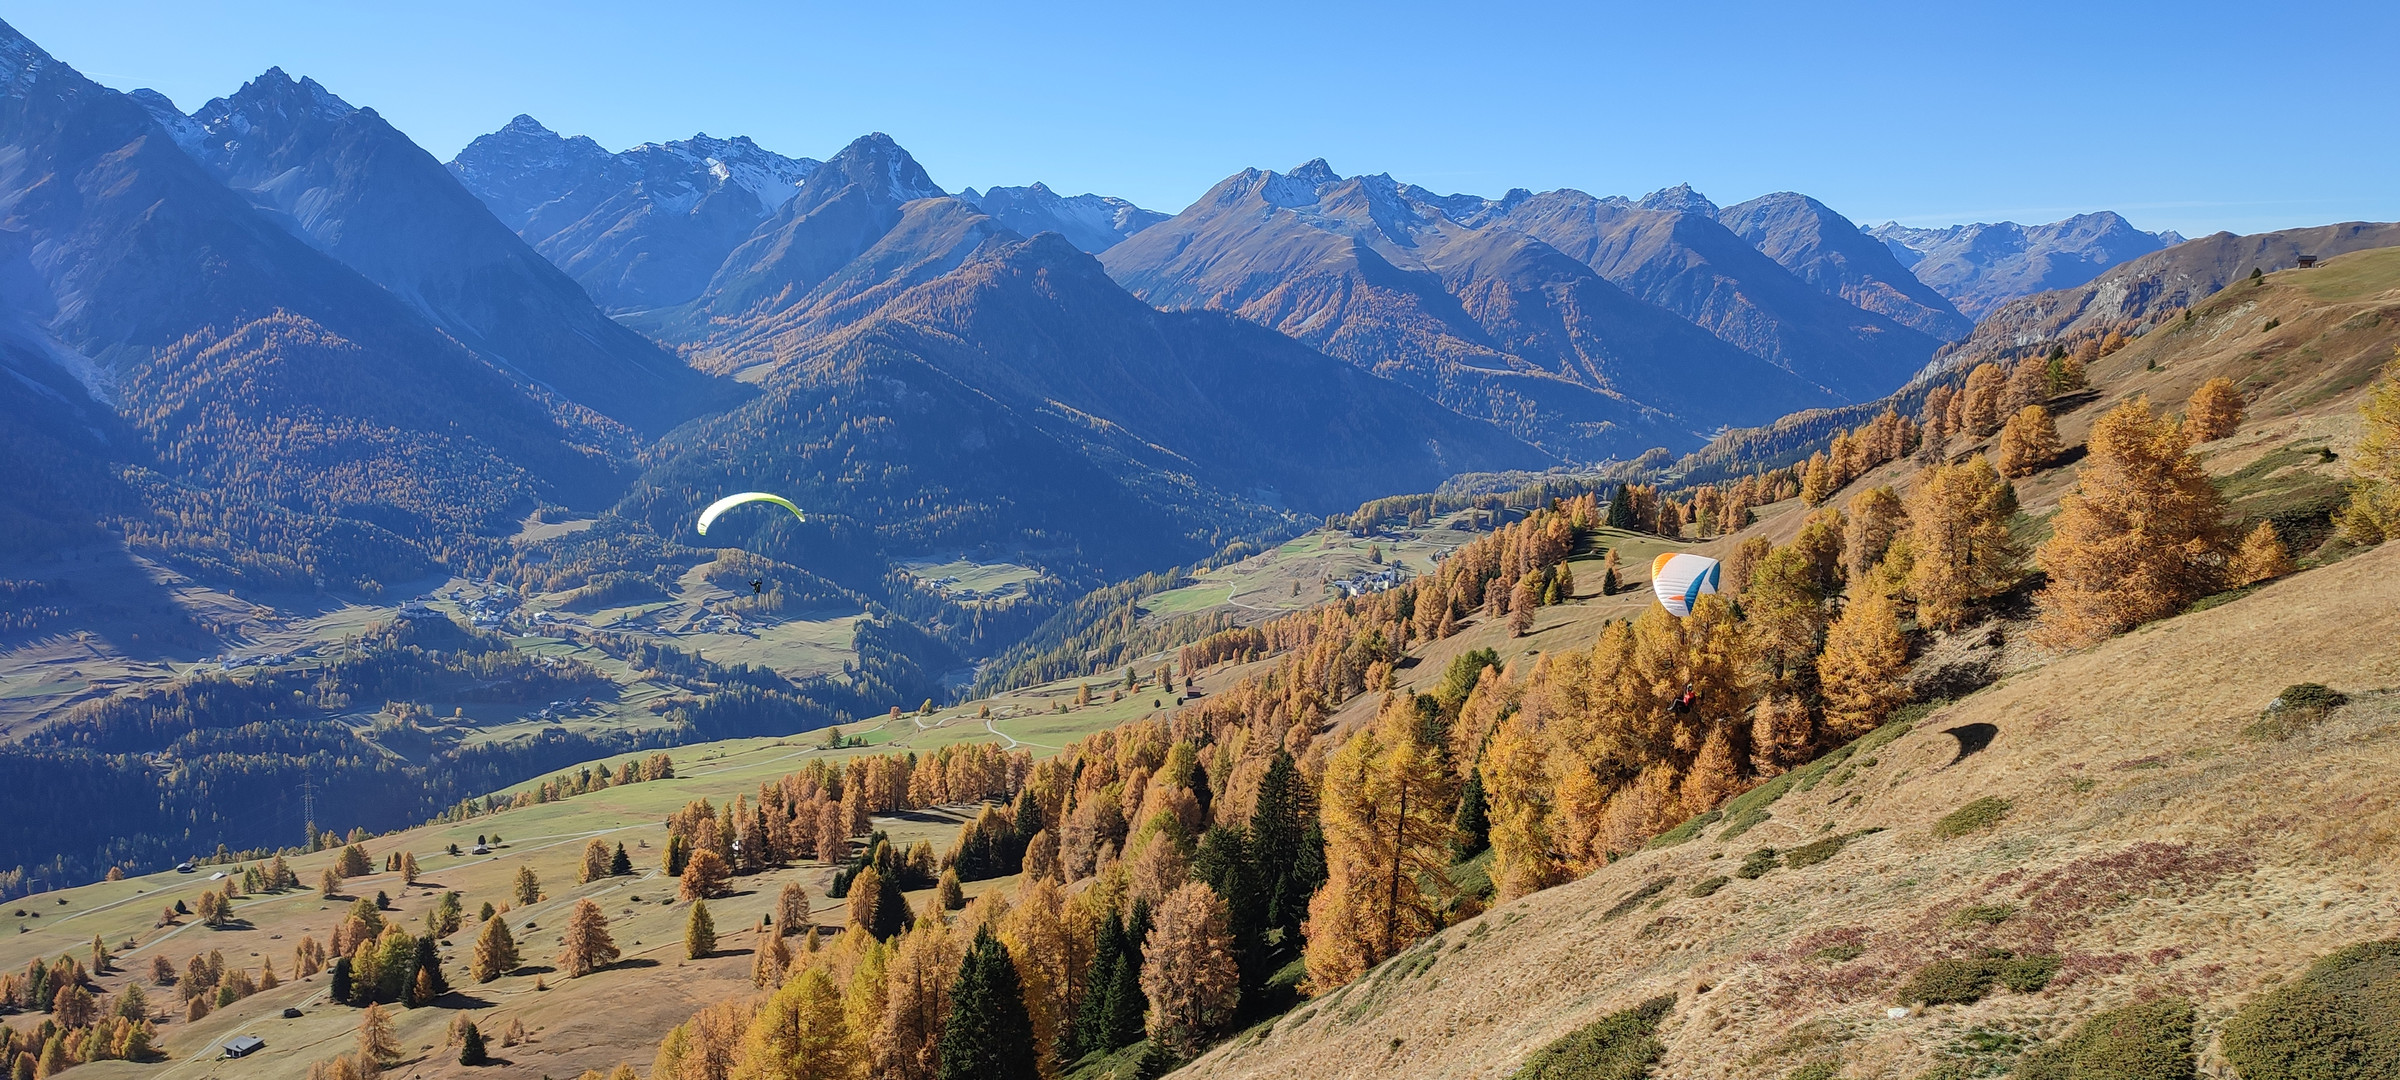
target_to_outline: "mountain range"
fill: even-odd
[[[1085,568],[1188,558],[1208,545],[1468,471],[1533,469],[1697,448],[1726,429],[1881,399],[1970,329],[1963,305],[1926,274],[1915,234],[1863,230],[1817,200],[1786,191],[1721,208],[1686,184],[1637,199],[1564,190],[1447,196],[1385,176],[1342,176],[1324,162],[1236,173],[1172,217],[1103,195],[1062,196],[1044,184],[947,191],[891,137],[870,133],[820,161],[706,134],[614,152],[521,115],[441,164],[373,111],[276,68],[187,114],[162,95],[95,85],[8,30],[0,259],[19,414],[68,403],[15,435],[8,452],[30,461],[101,457],[94,496],[43,536],[109,522],[200,569],[288,583],[368,580],[364,554],[328,573],[329,535],[423,568],[538,505],[610,506],[666,532],[668,509],[745,475],[817,493],[827,511],[872,520],[881,546],[955,544],[970,521]],[[210,548],[160,523],[195,511],[272,521]],[[2027,251],[2102,250],[2123,228],[2030,231]],[[1037,469],[970,445],[973,431],[1016,441]],[[763,457],[730,446],[740,437],[800,440]],[[1980,279],[1986,292],[2040,275],[2023,269]],[[1078,512],[1079,496],[1123,511]]]
[[[2174,232],[2148,233],[2135,228],[2115,213],[2102,210],[2043,225],[2025,226],[2011,222],[1966,224],[1939,228],[1909,228],[1891,222],[1869,229],[1915,277],[1947,298],[1967,317],[1978,320],[2002,303],[2021,295],[2082,285],[2110,267],[2184,241]]]

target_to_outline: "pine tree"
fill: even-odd
[[[1905,681],[1908,651],[1893,601],[1877,589],[1857,588],[1842,615],[1831,624],[1818,668],[1825,700],[1824,717],[1828,731],[1846,740],[1878,727],[1909,695]]]
[[[1470,770],[1460,793],[1458,809],[1453,819],[1454,838],[1452,846],[1453,862],[1463,862],[1479,854],[1489,846],[1489,831],[1488,806],[1480,770]]]
[[[957,872],[954,868],[944,870],[937,883],[934,904],[936,910],[945,912],[959,910],[965,907],[966,903]]]
[[[621,842],[616,844],[610,863],[608,873],[612,876],[627,876],[633,873],[632,863],[624,846]]]
[[[2229,568],[2228,585],[2244,586],[2291,574],[2297,569],[2290,555],[2271,522],[2261,521],[2246,537]]]
[[[1153,1041],[1182,1056],[1193,1056],[1231,1019],[1240,998],[1241,979],[1232,955],[1234,946],[1223,901],[1205,883],[1189,882],[1174,891],[1159,908],[1157,924],[1147,939],[1141,983],[1149,1005],[1148,1029]]]
[[[1031,1023],[1021,993],[1018,975],[1006,949],[988,927],[980,928],[960,968],[950,996],[951,1008],[939,1040],[939,1080],[1039,1080]]]
[[[558,962],[559,968],[571,978],[580,977],[613,963],[617,959],[619,952],[607,930],[606,916],[596,903],[588,898],[577,900],[570,914]]]
[[[1231,957],[1239,967],[1244,987],[1259,987],[1270,973],[1267,937],[1266,903],[1246,836],[1241,829],[1216,826],[1203,833],[1190,867],[1191,879],[1204,884],[1223,902],[1231,944]]]
[[[662,862],[662,867],[667,876],[680,878],[687,868],[690,849],[687,841],[678,833],[671,833],[666,840]]]
[[[459,1065],[471,1067],[487,1064],[489,1060],[488,1053],[484,1039],[478,1028],[471,1022],[466,1025],[461,1041],[461,1049],[458,1059]]]
[[[1118,1047],[1110,1041],[1113,1035],[1110,1024],[1111,991],[1120,970],[1126,964],[1123,921],[1112,908],[1094,930],[1091,950],[1092,954],[1085,974],[1085,990],[1062,1046],[1061,1065],[1069,1065],[1089,1054],[1110,1052]]]
[[[716,938],[712,918],[704,901],[695,901],[690,909],[684,933],[684,942],[688,959],[706,959],[715,952]]]
[[[354,991],[353,965],[349,956],[335,957],[331,966],[329,992],[330,1000],[339,1003],[346,1003],[352,998]]]
[[[1290,754],[1278,748],[1260,782],[1253,812],[1246,833],[1263,899],[1266,927],[1283,931],[1284,941],[1296,941],[1315,883],[1299,881],[1303,832],[1306,828],[1303,781]]]
[[[2209,380],[2197,389],[2188,401],[2184,427],[2193,443],[2209,442],[2229,436],[2237,430],[2244,417],[2244,404],[2239,391],[2231,380],[2220,376]]]
[[[2174,423],[2153,413],[2146,399],[2136,398],[2111,410],[2092,427],[2087,461],[2079,468],[2076,488],[2063,497],[2052,535],[2038,555],[2051,580],[2039,597],[2041,614],[2035,640],[2054,648],[2084,647],[2141,623],[2175,613],[2218,586],[2224,571],[2223,498],[2189,452],[2186,434]]]
[[[438,942],[429,935],[415,940],[415,953],[413,967],[415,971],[414,983],[408,1003],[414,1007],[429,1004],[448,992],[449,987],[441,969],[442,963]]]

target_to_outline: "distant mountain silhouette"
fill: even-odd
[[[700,134],[689,139],[641,145],[613,155],[585,136],[562,137],[522,114],[499,131],[479,137],[455,157],[448,168],[508,226],[586,287],[600,304],[611,310],[640,310],[688,302],[700,294],[727,255],[797,193],[797,185],[821,163],[767,152],[745,137],[719,139]]]
[[[1118,198],[1088,194],[1061,197],[1039,182],[1025,187],[996,187],[980,193],[969,187],[959,196],[1021,235],[1032,236],[1046,231],[1059,233],[1083,251],[1097,253],[1150,226],[1167,219],[1170,215],[1142,208]]]
[[[1865,231],[1883,242],[1916,277],[1951,300],[1962,314],[1979,320],[2003,303],[2022,295],[2083,285],[2106,269],[2184,240],[2173,232],[2153,234],[2136,229],[2114,212],[2101,211],[2044,225],[2024,226],[2012,222],[1960,225],[1943,228],[1909,228],[1890,222]]]
[[[1811,197],[1793,192],[1778,192],[1721,209],[1715,215],[1718,221],[1751,243],[1795,275],[1826,292],[1943,341],[1964,337],[1973,324],[1939,293],[1909,272],[1884,243],[1861,232],[1855,224]]]

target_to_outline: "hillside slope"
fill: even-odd
[[[1513,902],[1446,932],[1355,985],[1217,1050],[1177,1075],[1200,1077],[1504,1076],[1536,1049],[1580,1025],[1658,994],[1677,994],[1660,1075],[1691,1078],[1775,1076],[1809,1060],[1839,1060],[1852,1076],[1915,1076],[1957,1050],[1973,1030],[2052,1039],[2080,1016],[2165,992],[2199,1000],[2204,1038],[2250,993],[2295,974],[2319,953],[2400,932],[2400,803],[2379,779],[2400,766],[2399,642],[2379,629],[2400,597],[2400,547],[2388,547],[2058,661],[1872,738],[1882,744],[1828,769],[1811,769],[1737,839],[1729,822],[1684,844],[1641,852],[1583,880]],[[2063,958],[2047,989],[1885,1017],[1899,983],[1932,961],[1990,947]],[[2358,696],[2322,726],[2281,742],[2243,734],[2284,685],[2321,681]],[[1824,863],[1722,882],[1757,849],[1793,849],[1833,837],[1856,837]],[[2013,805],[1995,828],[1943,840],[1929,826],[1982,797]]]

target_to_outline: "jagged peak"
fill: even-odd
[[[360,111],[309,77],[293,78],[278,66],[272,66],[228,97],[214,99],[192,116],[213,131],[231,123],[237,129],[246,125],[246,121],[235,120],[237,116],[279,115],[288,116],[300,110],[325,119],[340,120]]]
[[[1325,158],[1317,157],[1309,160],[1288,171],[1285,175],[1289,178],[1313,185],[1320,185],[1339,181],[1343,178],[1331,168]]]
[[[1713,218],[1719,209],[1716,205],[1698,192],[1688,182],[1650,193],[1634,204],[1641,209],[1690,213]]]
[[[507,133],[546,136],[558,139],[559,135],[528,114],[520,113],[515,116],[500,130]]]
[[[65,67],[38,45],[5,21],[0,21],[0,84],[4,84],[6,93],[11,96],[22,95],[47,68]]]
[[[879,176],[889,194],[903,201],[947,195],[933,182],[913,156],[884,132],[872,132],[854,140],[825,164],[821,171],[844,177],[853,183],[874,181]]]

